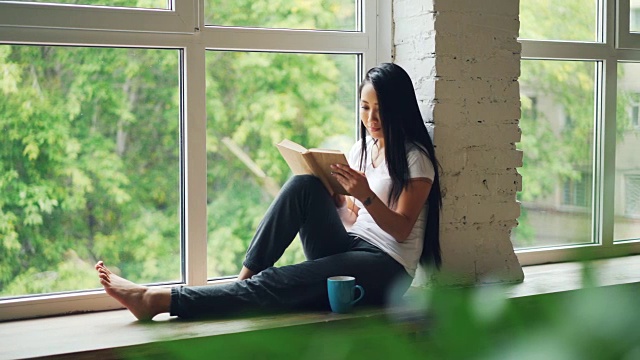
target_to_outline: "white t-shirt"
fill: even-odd
[[[359,208],[357,219],[348,232],[356,235],[384,251],[405,267],[409,275],[413,277],[416,271],[423,246],[424,233],[426,225],[426,210],[423,208],[410,234],[406,240],[400,243],[391,235],[380,228],[360,201],[353,199]],[[370,187],[380,200],[389,206],[387,202],[392,183],[385,158],[377,167],[373,166],[371,159],[373,139],[367,137],[367,163],[364,170]],[[435,175],[434,168],[429,158],[412,144],[407,144],[407,156],[410,178],[427,178],[433,180]],[[357,141],[351,149],[348,155],[349,165],[354,169],[359,170],[361,141]]]

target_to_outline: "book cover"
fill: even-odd
[[[304,174],[311,174],[317,176],[323,183],[331,195],[336,193],[346,195],[350,195],[335,178],[331,174],[330,164],[348,164],[346,157],[341,151],[335,150],[314,148],[308,149],[301,145],[286,139],[276,145],[281,154],[291,169],[293,173],[297,175]]]

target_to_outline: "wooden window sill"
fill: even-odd
[[[176,340],[200,338],[287,327],[329,323],[364,317],[387,317],[390,311],[400,315],[411,310],[393,310],[378,308],[359,308],[353,313],[344,315],[327,312],[309,312],[217,320],[185,321],[170,317],[166,314],[157,316],[153,322],[143,323],[137,321],[127,310],[120,310],[5,322],[0,323],[0,359],[29,358],[119,358],[123,349],[135,350],[163,340]],[[561,263],[524,267],[525,282],[505,288],[507,296],[513,298],[576,290],[581,288],[581,265],[577,263]],[[602,286],[632,283],[640,283],[640,255],[595,261],[598,285]]]

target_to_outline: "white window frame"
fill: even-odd
[[[163,32],[176,33],[192,33],[196,31],[197,3],[191,0],[183,1],[172,0],[171,9],[120,8],[103,6],[99,7],[91,6],[39,3],[0,2],[0,29],[11,28],[17,28],[22,30],[26,28],[39,29],[47,28],[70,29],[83,29],[125,31],[157,32],[161,25]]]
[[[356,0],[357,6],[361,6],[363,16],[358,25],[362,31],[336,31],[273,29],[204,26],[204,0],[174,0],[174,10],[152,10],[40,4],[0,3],[0,44],[45,45],[70,45],[85,46],[167,48],[182,49],[184,67],[182,72],[183,88],[183,160],[183,227],[185,285],[207,285],[207,215],[206,198],[201,195],[206,193],[206,136],[205,59],[207,49],[246,51],[262,51],[304,53],[356,54],[361,56],[362,64],[358,78],[362,77],[362,71],[381,62],[390,62],[392,58],[392,23],[391,0]],[[101,290],[75,293],[55,294],[0,300],[0,321],[14,319],[121,308],[119,304]]]
[[[597,61],[595,105],[594,151],[593,168],[592,221],[591,238],[584,241],[592,244],[584,245],[572,245],[519,250],[515,252],[522,266],[554,262],[575,261],[596,257],[620,256],[640,253],[640,241],[614,243],[614,204],[615,184],[616,128],[617,68],[619,61],[627,61],[640,62],[640,33],[629,33],[629,18],[630,0],[600,0],[598,12],[601,16],[598,20],[598,42],[556,41],[518,39],[522,45],[522,59]]]

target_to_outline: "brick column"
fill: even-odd
[[[524,276],[510,241],[510,234],[520,214],[520,205],[516,200],[516,192],[521,189],[521,177],[515,168],[522,166],[522,153],[516,149],[515,143],[520,141],[520,107],[518,78],[520,73],[520,45],[517,41],[519,26],[519,0],[394,0],[394,61],[407,70],[414,82],[425,121],[434,124],[434,141],[442,167],[443,209],[441,220],[441,240],[443,255],[443,268],[441,273],[429,276],[431,280],[459,285],[493,282],[520,282]]]

